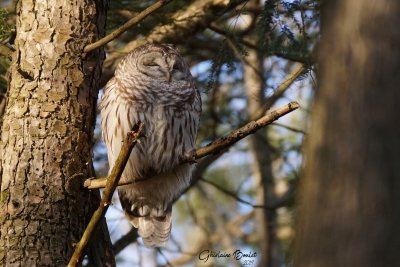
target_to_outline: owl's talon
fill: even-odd
[[[139,137],[137,132],[133,131],[129,131],[128,134],[131,138],[135,139],[139,139],[137,138]]]
[[[155,217],[159,217],[163,216],[164,213],[165,212],[158,208],[153,208],[151,211],[151,216]]]
[[[131,212],[134,212],[137,206],[136,203],[133,203],[131,206]]]
[[[142,205],[142,206],[138,208],[138,214],[141,216],[148,216],[150,213],[150,209],[148,205]]]

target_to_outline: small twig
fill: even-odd
[[[288,74],[283,82],[277,87],[272,95],[266,99],[266,103],[264,105],[263,110],[261,110],[261,113],[265,113],[267,110],[271,108],[278,99],[282,97],[282,96],[286,91],[293,83],[297,79],[307,70],[305,65],[301,64],[295,68],[292,72]]]
[[[125,247],[132,243],[138,238],[138,234],[137,229],[132,227],[130,231],[124,235],[118,240],[113,244],[114,254],[116,255],[122,251]]]
[[[230,38],[237,35],[237,33],[235,33],[229,32],[221,28],[214,22],[213,22],[207,27],[213,31],[227,38]],[[240,42],[245,45],[251,48],[256,50],[257,48],[257,46],[249,41],[243,38],[240,38],[239,41]]]
[[[307,132],[303,130],[293,127],[283,124],[275,122],[271,124],[274,126],[276,126],[281,127],[290,131],[291,131],[305,135],[307,135]]]
[[[200,182],[201,181],[210,185],[211,185],[220,191],[229,196],[235,199],[239,202],[252,207],[255,208],[260,208],[267,209],[270,207],[263,205],[254,204],[241,198],[236,194],[226,189],[222,186],[209,180],[202,178],[200,178]]]
[[[142,133],[144,125],[142,122],[139,122],[133,126],[132,130],[125,139],[122,147],[117,159],[107,180],[101,201],[99,206],[94,213],[81,238],[81,239],[77,245],[68,265],[68,267],[78,266],[77,265],[81,260],[84,252],[91,237],[96,227],[106,212],[111,202],[112,196],[117,186],[126,164],[133,148],[137,143],[139,138],[142,137]]]
[[[242,54],[236,46],[235,44],[229,36],[227,35],[225,39],[226,39],[228,45],[232,50],[238,59],[242,61],[244,64],[248,66],[259,76],[260,80],[264,81],[265,80],[263,75],[259,68],[252,63],[254,62],[249,61],[246,56]]]
[[[170,267],[174,267],[174,265],[172,265],[166,256],[159,247],[158,249],[157,247],[157,250],[164,259],[166,261],[166,265]]]
[[[209,180],[202,177],[197,180],[199,180],[210,185],[211,185],[223,193],[233,198],[237,201],[244,204],[252,207],[255,208],[269,209],[271,210],[280,208],[288,205],[292,199],[294,195],[295,185],[292,185],[283,195],[278,198],[271,200],[265,205],[254,204],[239,197],[237,193],[228,190],[224,187],[214,182]]]
[[[96,42],[86,46],[84,49],[85,54],[86,53],[92,51],[106,44],[115,39],[130,28],[139,23],[148,16],[152,13],[171,2],[173,0],[160,0],[151,6],[147,8],[140,13],[136,16],[131,19],[119,28],[108,35],[97,41]]]
[[[299,108],[299,104],[296,102],[292,102],[267,114],[263,116],[257,120],[249,122],[244,126],[238,129],[233,131],[226,136],[218,139],[206,146],[198,149],[189,157],[182,158],[180,163],[186,163],[195,161],[206,156],[220,153],[240,140],[277,120],[281,117]],[[84,183],[84,187],[91,189],[101,188],[105,187],[107,182],[107,178],[102,178],[100,179],[87,179]],[[117,185],[125,185],[130,183],[123,181]],[[143,180],[137,180],[133,182],[138,182]]]

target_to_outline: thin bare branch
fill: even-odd
[[[157,250],[164,259],[166,262],[166,266],[173,267],[174,267],[166,256],[160,248],[157,248]]]
[[[217,23],[214,22],[209,25],[209,29],[219,34],[224,36],[226,38],[231,38],[232,36],[236,36],[241,35],[241,33],[231,32],[228,31],[220,27],[219,27]],[[243,44],[251,48],[256,50],[257,48],[257,46],[246,39],[244,38],[239,38],[239,41]],[[255,21],[254,19],[251,21]]]
[[[198,149],[190,156],[181,159],[181,163],[185,163],[192,162],[199,159],[207,156],[212,155],[218,154],[225,150],[240,140],[277,120],[281,117],[299,108],[299,104],[296,102],[292,102],[267,114],[263,116],[257,120],[249,122],[244,126],[231,132],[231,133],[222,138],[218,139],[206,146]],[[91,189],[100,188],[104,188],[107,182],[107,178],[102,178],[100,179],[87,179],[84,183],[84,187]],[[126,181],[122,181],[117,185],[125,185],[131,183]],[[144,180],[137,180],[134,182],[139,182]]]
[[[283,195],[271,201],[265,205],[254,204],[239,197],[237,193],[228,190],[222,186],[212,181],[205,179],[202,176],[199,180],[210,185],[214,187],[223,193],[235,199],[239,202],[252,207],[255,208],[271,209],[275,209],[286,206],[293,199],[294,195],[295,186],[291,186]]]
[[[135,241],[138,237],[138,233],[136,228],[131,228],[131,229],[128,233],[124,235],[118,240],[114,243],[113,247],[115,255],[116,255],[119,253],[126,247]]]
[[[94,213],[81,238],[81,239],[77,245],[68,265],[68,267],[72,267],[77,266],[80,261],[82,260],[83,254],[94,231],[106,212],[111,202],[112,196],[117,186],[126,164],[133,148],[137,143],[139,138],[142,137],[142,132],[144,127],[144,123],[139,122],[134,125],[131,132],[127,136],[124,141],[123,145],[109,177],[108,177],[100,204],[96,211]]]
[[[275,122],[271,124],[275,126],[281,127],[290,131],[298,133],[305,135],[307,135],[307,132],[301,129],[300,129],[287,125]]]
[[[108,35],[97,41],[96,42],[86,46],[84,49],[85,54],[86,53],[96,49],[106,44],[120,36],[121,34],[125,32],[130,28],[139,23],[143,20],[148,16],[159,9],[171,2],[173,0],[160,0],[151,6],[147,8],[140,13],[136,16],[131,19],[119,28]]]
[[[200,178],[200,182],[201,181],[210,185],[211,185],[220,191],[229,196],[235,199],[239,202],[252,207],[255,208],[262,208],[266,209],[270,207],[263,205],[254,204],[239,197],[237,194],[226,189],[222,186],[212,181],[202,178]]]
[[[280,98],[293,83],[297,79],[308,69],[302,64],[301,64],[294,68],[292,72],[288,74],[283,82],[278,86],[274,92],[275,93],[268,98],[267,98],[262,111],[260,112],[264,113],[273,106],[276,101]]]

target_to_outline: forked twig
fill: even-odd
[[[81,239],[77,245],[68,265],[68,267],[72,267],[76,266],[81,260],[88,243],[96,227],[106,212],[111,202],[112,197],[115,190],[117,186],[126,164],[128,160],[132,150],[138,141],[143,135],[143,131],[144,125],[142,122],[138,122],[138,123],[134,125],[131,132],[129,132],[123,143],[121,150],[109,176],[106,182],[101,201],[99,206],[94,213],[81,238]]]

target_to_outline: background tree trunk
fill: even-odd
[[[87,55],[82,54],[84,46],[94,41],[104,34],[105,14],[105,1],[101,0],[71,1],[19,1],[17,7],[15,51],[13,58],[9,91],[9,97],[6,109],[1,140],[1,161],[2,165],[0,211],[0,266],[63,266],[67,264],[75,243],[79,240],[91,208],[91,201],[96,200],[97,195],[81,188],[82,181],[93,174],[91,162],[92,150],[92,139],[98,90],[97,86],[100,77],[103,54],[102,49]]]
[[[306,151],[306,165],[300,193],[299,225],[296,245],[295,266],[343,267],[396,266],[400,261],[398,250],[400,246],[400,176],[399,172],[400,154],[400,123],[398,115],[398,109],[400,98],[400,59],[400,35],[398,29],[400,22],[400,2],[391,0],[340,0],[327,2],[324,7],[320,67],[319,71],[320,87],[316,94],[312,118],[312,125]]]
[[[249,137],[250,152],[254,158],[251,167],[256,191],[255,202],[267,206],[272,200],[276,198],[274,190],[275,186],[274,178],[272,172],[271,150],[268,137],[267,129],[265,127]],[[261,252],[259,266],[277,267],[282,265],[282,261],[278,241],[276,237],[276,211],[273,209],[255,209],[255,223],[259,240],[259,244]],[[244,65],[244,79],[245,91],[248,103],[247,107],[248,115],[251,121],[257,118],[265,107],[264,84],[263,76],[259,76],[263,73],[263,57],[259,52],[253,49],[249,50],[246,59],[248,63]]]

